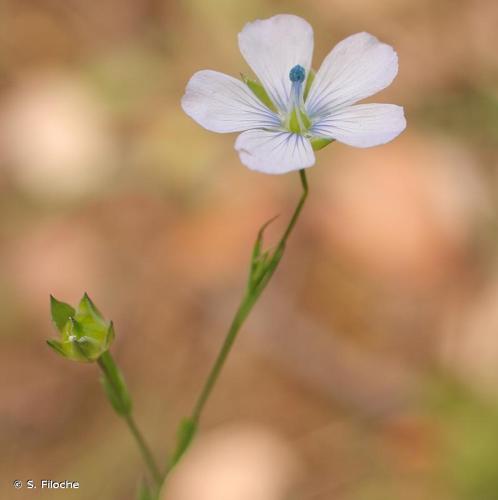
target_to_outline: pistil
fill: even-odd
[[[304,134],[309,129],[310,123],[304,109],[304,92],[306,73],[305,69],[300,65],[296,65],[289,71],[289,77],[292,83],[291,90],[291,99],[287,125],[288,125],[289,130],[295,133]]]

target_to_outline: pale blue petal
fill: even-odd
[[[185,112],[203,127],[211,131],[223,133],[232,132],[238,132],[254,128],[275,128],[281,125],[277,115],[263,104],[243,82],[225,74],[209,70],[203,70],[194,74],[188,83],[185,94],[182,99],[181,103]]]
[[[350,36],[336,45],[325,59],[317,73],[311,87],[305,104],[308,114],[311,118],[329,113],[342,107],[347,106],[376,93],[388,86],[396,76],[398,69],[398,59],[396,53],[391,46],[380,42],[377,38],[367,33],[359,33]]]
[[[235,147],[239,154],[242,163],[252,170],[258,171],[269,174],[283,174],[292,171],[298,170],[312,166],[315,162],[315,156],[309,140],[300,135],[284,131],[256,130],[250,130],[239,135],[236,142]]]
[[[403,107],[391,104],[361,104],[347,107],[317,121],[311,129],[313,135],[330,138],[355,147],[369,147],[387,143],[399,135],[407,127]]]
[[[303,19],[294,15],[282,14],[263,20],[247,23],[239,35],[239,48],[245,59],[265,88],[269,96],[281,113],[287,113],[290,99],[291,82],[289,78],[289,72],[296,65],[303,66],[307,75],[310,69],[313,50],[313,31],[311,26]]]

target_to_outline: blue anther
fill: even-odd
[[[289,73],[289,77],[292,83],[293,82],[297,82],[301,83],[304,82],[306,74],[305,70],[302,66],[298,64],[291,69]]]

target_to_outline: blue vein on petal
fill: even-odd
[[[291,156],[293,157],[297,154],[301,159],[303,153],[302,148],[304,144],[305,139],[301,135],[284,131],[276,132],[275,136],[271,135],[265,138],[265,142],[269,145],[272,151],[283,151],[290,146],[292,148],[292,152]],[[253,156],[256,156],[246,149],[245,151]]]
[[[277,115],[260,102],[251,92],[244,95],[250,99],[246,101],[240,94],[239,89],[231,85],[227,85],[226,88],[234,102],[239,103],[245,116],[244,121],[245,125],[250,128],[258,128],[267,127],[272,129],[280,126],[280,121]],[[238,120],[236,116],[236,111],[234,111],[235,118],[219,118],[223,121],[228,122],[233,122]],[[211,99],[223,103],[223,100],[221,96],[211,95]],[[260,119],[256,118],[255,115],[260,117]],[[254,118],[250,119],[251,114]]]

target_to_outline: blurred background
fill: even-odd
[[[168,500],[498,500],[498,6],[495,0],[255,0],[247,3],[224,0],[102,0],[1,0],[0,9],[0,498],[134,499],[143,469],[135,444],[102,395],[96,366],[71,363],[53,354],[44,341],[57,335],[49,319],[49,294],[74,304],[86,290],[117,329],[113,351],[125,374],[135,400],[136,416],[159,459],[164,460],[173,442],[178,419],[188,414],[223,338],[244,287],[252,244],[259,226],[275,214],[282,214],[268,232],[268,245],[277,240],[300,194],[298,174],[273,177],[252,172],[241,165],[233,148],[235,136],[208,133],[183,114],[179,103],[187,81],[196,70],[209,68],[235,75],[250,72],[238,51],[236,36],[247,21],[286,12],[303,16],[315,27],[315,69],[337,41],[364,29],[397,48],[401,71],[391,87],[370,101],[403,104],[409,124],[405,133],[388,145],[363,151],[335,143],[318,154],[317,166],[308,171],[311,195],[277,273],[245,326],[205,412],[198,440],[163,492]],[[71,492],[13,490],[11,481],[31,479],[78,480],[82,488]]]

